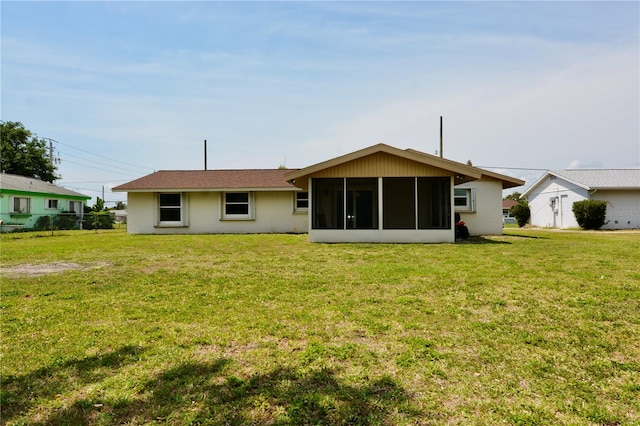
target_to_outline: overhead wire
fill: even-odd
[[[94,153],[80,148],[75,147],[71,145],[54,139],[48,138],[42,138],[68,147],[88,154],[115,162],[123,164],[127,164],[127,165],[142,169],[151,170],[155,170],[149,167],[142,166],[127,162],[120,159],[115,159],[99,154]],[[71,154],[66,153],[69,155]]]
[[[96,166],[96,160],[85,156],[76,155],[65,150],[61,151],[55,146],[59,156],[64,156],[64,162],[78,166],[95,170],[100,170],[109,173],[117,174],[119,176],[132,177],[137,178],[143,172],[120,166],[127,165],[139,169],[153,170],[151,168],[116,159],[89,151],[55,139],[49,138],[41,138],[56,144],[58,144],[103,160],[108,160],[108,162],[102,161],[98,162],[100,166]],[[70,189],[87,192],[98,195],[104,194],[104,184],[108,183],[123,182],[128,182],[124,179],[97,181],[90,181],[75,177],[67,177],[76,180],[75,182],[64,182],[65,178],[61,178],[61,184]],[[103,186],[102,190],[97,188],[89,188],[84,185],[99,184]],[[80,160],[76,161],[69,160],[68,157]],[[109,164],[113,161],[119,165]],[[107,201],[115,203],[119,201]]]
[[[476,167],[488,169],[493,169],[514,170],[523,170],[530,171],[528,170],[537,171],[547,171],[550,169],[533,168],[529,168],[509,167],[489,166],[474,166]]]
[[[76,162],[68,160],[65,160],[65,162],[89,168],[96,170],[100,170],[105,171],[111,173],[118,173],[121,175],[123,175],[135,177],[140,177],[136,175],[127,174],[119,172],[117,172],[92,165],[89,165]]]
[[[105,165],[103,164],[104,167],[108,167],[110,168],[122,170],[134,173],[138,173],[138,171],[125,168],[117,166],[109,165]],[[82,160],[86,160],[85,158],[74,155],[67,152],[63,152],[59,151],[61,154],[80,159]],[[109,170],[101,169],[107,171]],[[75,164],[79,164],[77,163],[72,163]],[[68,161],[70,160],[66,160],[64,161]],[[94,167],[93,165],[90,167]]]
[[[119,180],[111,180],[89,181],[84,181],[80,179],[82,178],[72,177],[66,177],[69,178],[73,179],[77,179],[80,181],[76,182],[72,182],[74,181],[69,182],[65,181],[66,184],[83,184],[87,183],[94,184],[102,184],[117,183],[121,183],[119,182],[125,183],[129,181],[130,180],[125,179]],[[62,179],[66,179],[67,178],[62,178]]]
[[[56,145],[56,149],[59,155],[64,157],[64,163],[67,163],[82,167],[116,174],[121,177],[123,176],[135,178],[139,177],[142,172],[139,170],[134,170],[130,168],[122,167],[119,165],[127,165],[139,169],[154,170],[148,167],[135,164],[92,152],[52,138],[41,138],[49,141],[107,161],[109,162],[101,161],[99,166],[96,165],[96,160],[85,156],[81,156],[71,153],[66,150],[60,151]],[[81,185],[92,184],[99,184],[103,185],[108,183],[123,182],[127,182],[127,179],[119,179],[115,180],[111,179],[102,181],[90,181],[75,177],[66,177],[76,180],[76,182],[65,182],[63,176],[60,183],[72,189],[91,192],[97,194],[104,194],[104,189],[92,189],[82,186],[74,186],[77,184]],[[81,162],[69,160],[68,156],[80,160]],[[112,162],[118,163],[118,165],[109,164]]]

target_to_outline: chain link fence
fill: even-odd
[[[126,225],[126,220],[120,221],[116,221],[116,216],[114,212],[108,211],[102,212],[90,212],[79,215],[73,212],[69,213],[64,212],[52,214],[2,214],[0,217],[0,233],[41,231],[82,230],[114,229],[117,226]]]

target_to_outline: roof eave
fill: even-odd
[[[514,187],[523,186],[526,182],[523,180],[491,171],[480,168],[477,168],[485,175],[493,179],[502,181],[503,185],[503,189],[513,188]]]
[[[301,190],[293,185],[289,187],[226,187],[204,188],[125,188],[113,187],[112,192],[142,193],[153,192],[292,192],[290,191],[296,192]]]
[[[79,193],[75,192],[70,193],[60,192],[48,192],[36,191],[20,189],[4,188],[0,188],[0,193],[12,194],[31,194],[35,196],[54,197],[61,197],[79,199],[90,199],[91,197],[84,194]]]
[[[640,190],[640,186],[594,186],[589,188],[589,190]]]
[[[525,185],[526,182],[522,180],[516,180],[519,182],[515,182],[502,180],[502,187],[503,189],[507,189],[519,187]]]

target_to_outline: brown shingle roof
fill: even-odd
[[[502,203],[502,208],[505,209],[509,209],[518,203],[517,201],[509,199],[505,200],[503,198]]]
[[[240,170],[209,170],[159,171],[113,188],[113,191],[128,192],[159,190],[266,190],[297,190],[295,186],[285,180],[284,175],[293,170],[289,169],[244,169]]]

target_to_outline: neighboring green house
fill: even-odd
[[[0,217],[2,233],[21,228],[33,228],[42,216],[57,216],[63,213],[75,214],[81,224],[84,210],[84,204],[92,197],[33,178],[9,174],[0,174]]]

